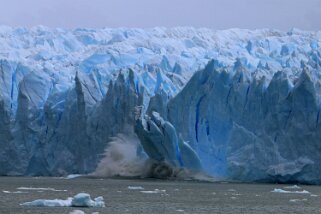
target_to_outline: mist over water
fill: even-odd
[[[151,159],[145,154],[140,146],[139,140],[137,136],[129,131],[129,134],[125,134],[121,133],[112,138],[107,147],[105,151],[104,157],[98,165],[96,171],[90,175],[101,177],[129,177],[152,178],[159,178],[163,179],[168,178],[181,176],[185,177],[186,175],[182,172],[186,170],[181,169],[177,169],[169,164],[165,162],[156,161]]]
[[[111,138],[111,140],[108,144],[107,148],[106,148],[104,157],[98,165],[96,170],[93,174],[94,176],[105,177],[121,176],[125,177],[129,177],[142,176],[145,172],[147,161],[146,159],[137,155],[137,151],[139,146],[139,141],[137,137],[133,134],[119,134],[116,136]]]

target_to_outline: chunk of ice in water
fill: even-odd
[[[298,194],[309,194],[311,193],[305,190],[299,191],[289,191],[281,189],[276,188],[272,191],[270,192],[279,193],[283,193]]]
[[[152,191],[139,191],[142,193],[152,194],[161,193],[166,193],[166,190],[162,190],[156,189]]]
[[[140,186],[128,186],[128,189],[133,190],[143,190],[144,188]]]
[[[91,198],[89,194],[85,193],[79,193],[72,198],[72,197],[67,198],[66,200],[58,199],[49,200],[43,199],[38,199],[31,202],[27,202],[20,204],[23,206],[45,207],[105,207],[105,205],[103,197],[98,197],[93,200]]]

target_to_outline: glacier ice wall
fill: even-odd
[[[195,74],[180,93],[168,103],[168,117],[178,131],[182,133],[184,138],[189,140],[201,158],[203,165],[208,172],[218,175],[245,181],[300,182],[319,183],[321,174],[320,167],[320,144],[321,130],[319,117],[320,111],[320,82],[317,77],[319,70],[310,71],[305,67],[297,78],[291,80],[285,70],[276,72],[269,82],[264,78],[257,79],[242,68],[229,70],[225,68],[216,68],[213,60],[202,70]]]
[[[301,31],[296,29],[287,32],[265,29],[252,31],[237,29],[218,31],[207,29],[181,28],[125,29],[52,29],[41,26],[30,28],[15,28],[0,26],[0,147],[0,175],[61,175],[73,173],[92,173],[104,156],[110,138],[126,132],[133,133],[135,122],[135,107],[144,105],[144,114],[149,115],[156,111],[166,121],[173,125],[179,138],[194,150],[201,159],[202,168],[209,174],[242,180],[277,181],[297,181],[311,183],[321,183],[319,166],[320,112],[320,99],[321,33]]]

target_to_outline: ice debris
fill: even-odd
[[[48,191],[61,192],[65,192],[68,190],[61,190],[53,188],[47,187],[49,188],[35,187],[19,187],[16,189],[20,190],[24,190],[39,191]]]
[[[155,190],[143,191],[139,191],[142,193],[153,194],[162,193],[166,193],[166,190],[162,190],[156,189]]]
[[[305,190],[299,191],[289,191],[281,189],[276,188],[272,191],[271,192],[278,193],[282,193],[297,194],[310,194],[310,192]]]
[[[143,190],[144,188],[140,186],[128,186],[128,189],[131,190]]]
[[[105,205],[104,200],[102,196],[98,197],[93,200],[91,198],[89,194],[85,193],[80,193],[72,197],[70,197],[64,200],[60,199],[55,199],[51,200],[45,199],[38,199],[30,202],[26,202],[21,204],[23,206],[47,207],[105,207]]]

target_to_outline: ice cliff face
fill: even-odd
[[[189,139],[191,143],[201,158],[204,167],[208,172],[245,181],[305,182],[314,183],[319,183],[321,174],[319,167],[321,163],[320,155],[320,135],[321,131],[319,118],[320,110],[320,81],[314,78],[318,70],[309,71],[306,67],[294,81],[289,78],[285,70],[275,73],[269,82],[264,78],[256,79],[252,77],[243,69],[234,71],[216,68],[214,60],[207,65],[205,69],[196,73],[181,92],[168,103],[168,117],[178,131],[182,133],[184,139]]]
[[[210,174],[247,181],[268,181],[321,183],[320,159],[320,99],[321,33],[295,30],[284,32],[266,29],[253,31],[234,29],[221,31],[188,28],[120,29],[81,29],[69,30],[38,27],[29,29],[0,27],[0,147],[0,175],[60,175],[72,173],[89,173],[94,171],[102,158],[110,137],[120,134],[133,133],[137,123],[134,112],[137,106],[141,106],[148,125],[159,121],[157,131],[161,136],[172,133],[169,138],[161,138],[165,145],[180,148],[185,162],[193,165],[199,159],[203,169]],[[150,144],[156,145],[157,139],[149,136],[148,129],[142,122],[140,140],[147,156],[156,159],[148,150]],[[169,150],[170,156],[161,151],[162,158],[178,166],[182,165],[175,150]],[[151,143],[142,141],[147,137]],[[157,120],[153,115],[160,115]],[[190,155],[195,158],[187,160]]]

